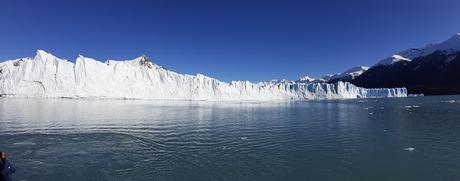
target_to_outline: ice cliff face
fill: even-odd
[[[191,100],[211,100],[215,101],[234,100],[289,100],[322,99],[360,98],[375,97],[402,97],[407,95],[406,88],[382,89],[366,89],[357,87],[349,83],[339,82],[334,84],[314,83],[277,82],[267,83],[253,83],[245,81],[233,81],[229,83],[220,81],[200,74],[196,75],[179,74],[152,63],[144,56],[129,61],[115,61],[111,60],[103,62],[81,56],[73,63],[56,57],[46,52],[39,50],[34,58],[25,58],[7,61],[0,63],[0,95],[18,97],[83,98],[113,98]]]

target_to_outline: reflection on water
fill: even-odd
[[[14,179],[37,180],[456,180],[460,179],[460,111],[460,103],[451,100],[460,100],[460,97],[419,97],[415,98],[347,100],[294,102],[225,102],[113,100],[31,99],[0,99],[0,150],[5,150],[18,169]],[[413,147],[414,151],[406,150]]]

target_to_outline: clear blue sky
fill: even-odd
[[[73,61],[80,54],[100,60],[113,59],[131,59],[146,53],[158,64],[180,73],[196,74],[201,73],[223,80],[241,80],[260,81],[278,78],[295,79],[302,75],[319,76],[326,73],[340,72],[355,65],[372,65],[377,61],[397,51],[412,47],[420,47],[429,42],[439,42],[460,31],[460,0],[454,0],[349,0],[313,0],[309,1],[265,0],[213,0],[205,1],[183,0],[146,1],[134,0],[117,1],[77,0],[0,0],[0,60],[4,60],[28,56],[34,56],[36,49],[42,49],[61,57]]]

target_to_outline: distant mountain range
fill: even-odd
[[[321,79],[310,79],[310,81],[333,83],[341,81],[350,82],[357,86],[367,88],[384,88],[406,87],[409,94],[441,95],[450,94],[460,94],[460,33],[457,33],[446,41],[436,44],[429,44],[422,48],[413,48],[402,51],[380,61],[370,68],[362,66],[352,68],[340,74],[323,76]]]

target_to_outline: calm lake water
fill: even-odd
[[[0,150],[6,151],[10,160],[17,168],[17,173],[12,177],[16,180],[170,180],[177,181],[200,180],[252,180],[256,181],[285,180],[293,181],[302,180],[460,180],[460,96],[436,96],[427,97],[291,102],[235,102],[219,103],[215,102],[112,100],[29,99],[0,98]]]

